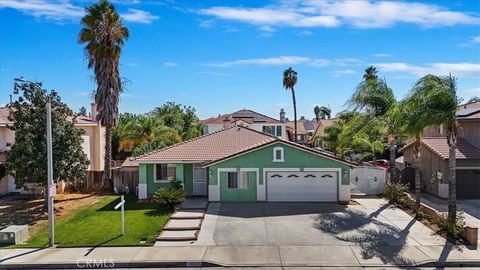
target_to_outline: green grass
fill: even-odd
[[[100,201],[92,205],[86,206],[80,209],[70,217],[55,223],[55,242],[60,247],[103,246],[128,246],[153,245],[155,241],[155,237],[168,220],[168,216],[171,212],[166,206],[155,204],[138,204],[135,197],[127,197],[125,207],[125,236],[120,236],[121,216],[120,210],[114,210],[114,206],[120,201],[119,196],[105,196],[100,199]],[[48,228],[45,228],[37,234],[30,238],[27,243],[15,246],[20,248],[33,247],[44,247],[48,242]]]

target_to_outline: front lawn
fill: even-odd
[[[76,211],[71,217],[55,222],[55,242],[60,247],[97,246],[123,246],[146,245],[154,245],[156,235],[167,222],[170,212],[167,207],[157,204],[139,204],[134,196],[126,197],[125,212],[125,236],[120,236],[121,217],[120,210],[114,210],[114,207],[120,200],[119,196],[103,196],[99,201],[94,204],[86,206]],[[48,244],[48,228],[45,228],[37,234],[30,238],[26,244],[17,245],[16,247],[42,247]]]

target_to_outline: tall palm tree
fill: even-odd
[[[394,174],[396,172],[395,168],[396,146],[398,134],[398,129],[394,128],[395,126],[391,123],[389,115],[390,111],[395,108],[396,100],[392,90],[387,84],[384,79],[379,79],[377,75],[377,71],[375,67],[371,66],[365,70],[363,77],[365,79],[358,85],[355,91],[347,102],[354,111],[359,110],[365,110],[366,114],[373,120],[380,120],[388,124],[387,125],[385,130],[388,137],[390,156],[390,178],[396,178]]]
[[[418,165],[421,157],[419,155],[421,144],[421,136],[425,128],[429,126],[437,126],[443,124],[447,127],[447,140],[450,146],[449,155],[449,222],[455,222],[456,216],[456,202],[455,156],[456,146],[457,124],[455,116],[457,110],[458,102],[456,94],[456,85],[455,80],[452,76],[444,77],[440,77],[432,75],[426,75],[417,81],[409,94],[400,106],[399,113],[403,119],[403,128],[406,133],[415,136],[415,141],[413,147],[414,152],[416,204],[418,208],[420,201],[420,175]]]
[[[81,20],[82,28],[79,34],[79,43],[86,44],[85,49],[87,56],[89,69],[93,69],[97,86],[95,94],[95,101],[97,104],[98,114],[96,118],[105,129],[105,159],[103,184],[107,186],[111,181],[112,137],[112,128],[117,125],[119,116],[118,113],[118,107],[119,97],[122,90],[121,79],[119,73],[119,60],[124,42],[129,36],[129,31],[124,25],[114,6],[106,0],[100,0],[99,2],[90,6],[85,8],[86,14]]]
[[[323,106],[319,107],[318,105],[314,107],[314,110],[315,118],[317,122],[321,119],[330,119],[331,117],[331,108],[327,106]]]
[[[321,110],[319,106],[317,104],[314,108],[314,112],[316,121],[317,123],[320,119],[320,116]]]
[[[456,203],[456,155],[455,157],[457,139],[458,125],[456,118],[456,114],[459,102],[456,92],[456,79],[450,75],[450,76],[441,77],[432,75],[427,75],[419,80],[415,85],[414,90],[419,99],[423,99],[423,113],[419,120],[424,121],[430,125],[439,125],[443,124],[446,128],[447,134],[447,140],[449,147],[449,188],[448,211],[448,222],[453,225],[456,224],[456,214],[457,210]]]
[[[283,72],[283,87],[287,90],[291,90],[293,103],[294,115],[294,140],[296,143],[297,139],[297,116],[296,105],[295,92],[294,88],[297,82],[297,72],[295,71],[290,67],[288,69]]]
[[[365,74],[364,72],[363,78],[366,80],[376,80],[378,78],[377,73],[378,72],[375,67],[371,66],[370,66],[366,69],[365,70]]]
[[[320,108],[320,112],[319,114],[321,119],[330,119],[331,117],[331,108],[327,106],[323,106],[321,107]]]

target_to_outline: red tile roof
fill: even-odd
[[[446,137],[425,137],[421,139],[421,143],[427,148],[439,156],[444,159],[449,159],[449,146]],[[457,140],[456,159],[480,159],[480,149],[476,146],[461,138],[458,138]],[[403,147],[400,152],[414,144],[413,142]]]
[[[248,123],[255,123],[253,122],[272,124],[283,123],[278,120],[259,113],[252,110],[245,109],[229,114],[220,115],[216,117],[212,117],[202,121],[206,124],[223,124],[226,118],[232,123],[236,121],[242,120]]]
[[[249,151],[259,147],[267,145],[276,142],[281,142],[301,149],[308,152],[344,163],[350,166],[356,166],[356,164],[350,162],[339,158],[322,153],[314,149],[292,142],[275,137],[264,133],[240,126],[234,126],[184,142],[173,145],[135,158],[135,161],[140,162],[173,161],[198,161],[206,166]]]
[[[202,162],[215,160],[264,145],[276,141],[275,137],[243,127],[237,127],[233,126],[219,131],[177,144],[135,158],[138,161],[200,161]]]

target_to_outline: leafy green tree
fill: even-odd
[[[470,98],[467,103],[471,103],[480,102],[480,97],[478,96],[474,96]]]
[[[320,119],[320,108],[317,104],[314,108],[315,119],[317,123]]]
[[[128,114],[122,114],[118,125],[114,130],[114,138],[116,138],[118,149],[117,155],[121,153],[137,155],[159,149],[164,147],[200,136],[203,128],[203,124],[199,120],[195,113],[195,109],[171,102],[167,102],[161,106],[156,108],[150,113],[140,115]]]
[[[80,106],[79,112],[76,114],[79,116],[87,116],[87,111],[85,107],[83,105],[81,108]]]
[[[46,119],[46,103],[48,99],[51,103],[52,135],[53,175],[55,183],[61,180],[68,181],[75,179],[84,179],[89,162],[82,148],[82,137],[83,131],[74,126],[75,117],[73,111],[65,104],[54,90],[49,92],[41,87],[41,83],[15,83],[14,93],[20,95],[18,99],[9,105],[9,120],[14,123],[7,127],[15,132],[15,140],[6,156],[5,166],[8,174],[14,176],[16,187],[24,187],[28,183],[35,183],[47,186],[47,152]]]
[[[330,119],[331,117],[331,108],[327,106],[323,106],[319,107],[318,105],[314,107],[314,110],[315,118],[317,122],[321,119]]]
[[[85,49],[87,56],[89,69],[93,69],[97,86],[95,94],[95,101],[97,105],[98,112],[97,119],[105,128],[105,132],[104,185],[111,184],[112,139],[112,128],[117,125],[119,116],[118,113],[118,107],[119,99],[122,88],[121,78],[119,72],[119,60],[125,40],[129,37],[129,30],[124,26],[120,15],[116,12],[115,7],[106,0],[100,0],[99,2],[85,8],[86,14],[81,20],[82,28],[79,35],[79,43],[86,44]]]
[[[297,139],[297,112],[295,94],[295,90],[294,88],[297,82],[297,73],[298,72],[294,71],[291,67],[284,71],[283,76],[283,87],[287,90],[291,90],[292,96],[293,105],[294,113],[294,141],[298,140]]]

